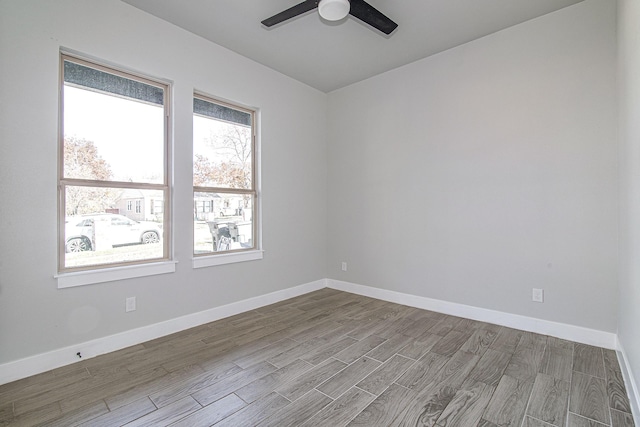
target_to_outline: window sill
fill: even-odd
[[[53,277],[57,278],[58,289],[80,286],[139,277],[163,274],[171,273],[175,272],[175,267],[176,261],[166,261],[156,263],[128,266],[116,267],[104,269],[59,274]]]
[[[193,269],[229,264],[248,261],[259,260],[263,258],[263,250],[252,250],[250,251],[224,254],[208,256],[193,258]]]

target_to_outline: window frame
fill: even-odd
[[[218,252],[214,251],[203,253],[195,253],[195,242],[192,242],[193,268],[198,268],[252,260],[262,259],[261,224],[260,208],[261,202],[259,188],[259,158],[257,120],[258,110],[217,98],[199,91],[194,91],[192,101],[199,100],[242,112],[250,115],[251,121],[251,185],[250,189],[193,185],[194,169],[192,164],[192,202],[195,202],[195,193],[213,193],[249,195],[252,200],[252,248],[247,248],[227,250]],[[221,121],[225,120],[202,115],[192,111],[192,117],[199,116]],[[192,226],[192,237],[195,232],[195,220]],[[212,205],[211,212],[215,211]]]
[[[171,114],[171,86],[169,82],[151,78],[145,75],[125,69],[124,67],[113,65],[67,52],[61,50],[59,60],[59,91],[58,158],[57,188],[58,194],[57,246],[58,262],[56,279],[60,288],[117,280],[123,278],[166,273],[175,271],[175,263],[172,259],[172,228],[171,223],[172,201],[171,181],[172,161],[170,120]],[[127,182],[112,180],[106,181],[64,177],[64,96],[65,76],[64,67],[66,61],[159,88],[163,89],[163,168],[164,178],[162,183]],[[162,191],[164,200],[163,217],[163,249],[161,258],[156,258],[72,267],[65,267],[65,245],[66,190],[68,186],[148,190]]]

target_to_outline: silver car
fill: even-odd
[[[65,222],[65,246],[66,252],[78,252],[95,250],[95,223],[99,221],[104,224],[105,230],[108,235],[108,239],[111,246],[118,246],[132,244],[147,244],[160,242],[162,235],[162,224],[146,221],[135,221],[121,215],[113,214],[92,214],[90,215],[85,215],[66,217]]]

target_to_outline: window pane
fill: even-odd
[[[209,115],[194,114],[193,130],[194,134],[194,186],[245,189],[251,189],[253,185],[252,180],[252,169],[253,165],[252,152],[252,133],[250,115],[246,113],[201,100],[194,99],[201,104],[215,106],[221,109],[220,117],[214,117],[216,113]],[[237,117],[230,113],[228,111],[237,113]]]
[[[64,222],[65,247],[64,258],[64,267],[68,268],[104,264],[115,264],[141,260],[160,259],[164,257],[163,235],[164,221],[162,213],[164,209],[164,193],[159,190],[147,190],[73,186],[67,186],[65,190],[66,206],[66,216]],[[131,205],[137,206],[135,211],[129,210]]]
[[[239,194],[199,192],[194,194],[194,253],[198,254],[247,249],[255,248],[253,233],[253,196],[248,194]]]
[[[165,135],[163,97],[163,89],[147,84],[65,61],[64,106],[64,178],[151,183],[161,184],[165,182],[164,171],[164,147]]]

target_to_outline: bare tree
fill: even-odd
[[[226,154],[230,159],[227,170],[233,177],[234,187],[247,189],[251,187],[251,178],[252,166],[251,162],[252,152],[252,145],[251,128],[240,126],[228,126],[225,130],[219,137],[215,139],[214,145],[220,152]]]
[[[64,143],[64,178],[71,178],[97,180],[109,180],[112,176],[111,167],[99,154],[93,142],[82,138],[66,137]],[[65,205],[66,215],[74,215],[98,212],[102,212],[109,207],[114,195],[111,189],[103,188],[76,186],[66,186]]]
[[[211,134],[206,144],[213,149],[214,154],[209,156],[196,153],[194,161],[194,185],[247,189],[251,188],[252,168],[251,158],[252,154],[252,142],[250,128],[235,125],[226,127],[220,134]]]

